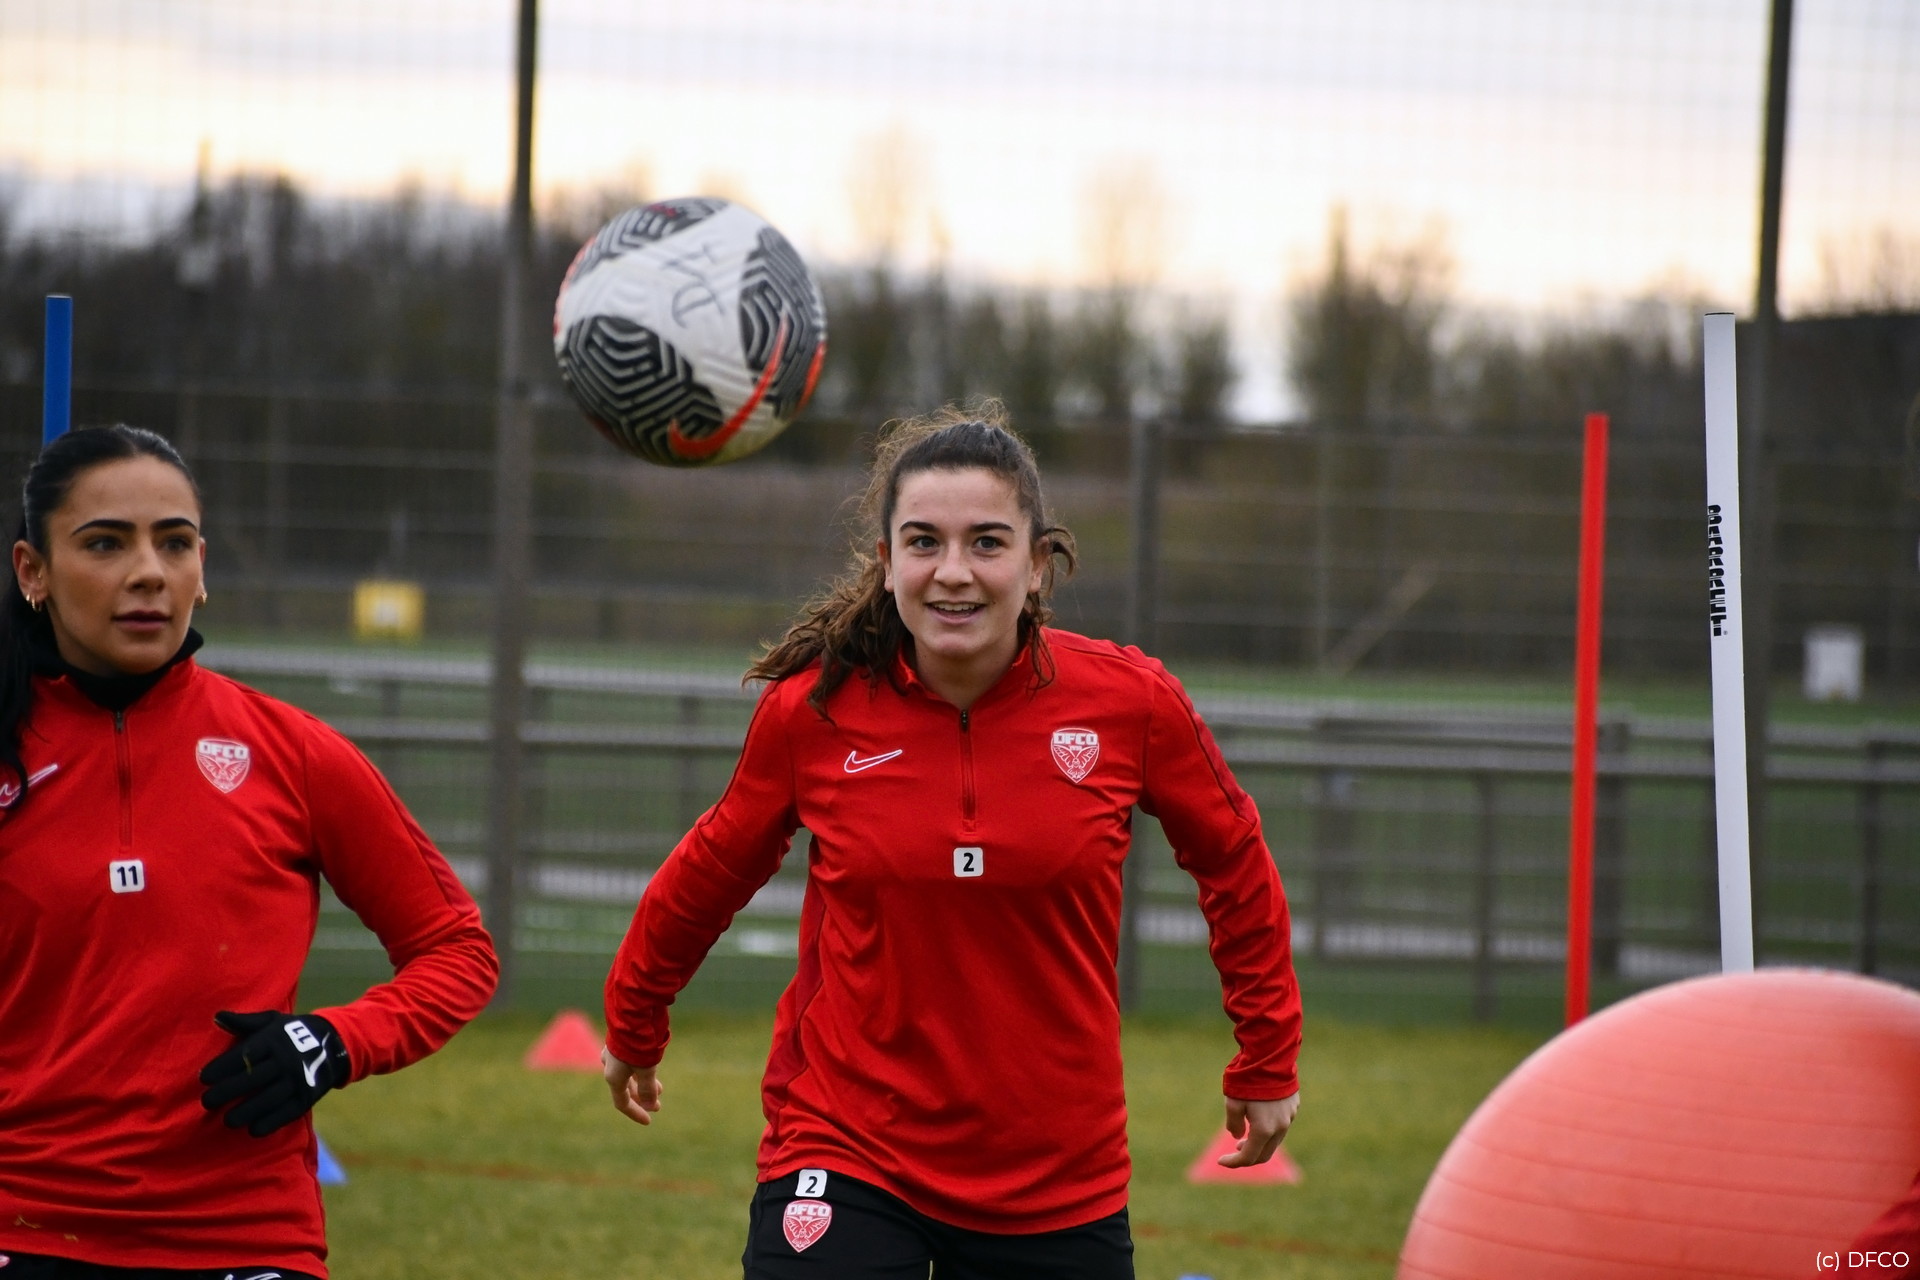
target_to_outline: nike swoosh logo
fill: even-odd
[[[60,766],[57,762],[32,773],[26,778],[26,786],[30,788],[57,772]],[[10,804],[22,789],[16,784],[10,782],[0,785],[0,805]]]
[[[855,751],[850,751],[843,765],[844,771],[850,774],[860,772],[903,755],[903,749],[896,749],[889,752],[870,757],[862,758]]]
[[[303,1069],[307,1084],[311,1089],[316,1083],[317,1074],[327,1060],[327,1052],[323,1049],[310,1061],[303,1061]]]

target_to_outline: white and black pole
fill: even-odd
[[[1722,967],[1724,972],[1746,972],[1755,967],[1749,838],[1743,618],[1741,588],[1740,483],[1734,315],[1711,312],[1702,318],[1705,402],[1709,633],[1711,668],[1714,781]]]

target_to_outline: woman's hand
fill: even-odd
[[[1218,1158],[1218,1165],[1230,1168],[1246,1167],[1266,1163],[1278,1149],[1294,1121],[1299,1105],[1300,1096],[1298,1092],[1286,1098],[1277,1100],[1245,1100],[1228,1097],[1226,1101],[1226,1126],[1229,1132],[1240,1141],[1236,1150]]]
[[[610,1050],[603,1047],[602,1054],[603,1076],[610,1090],[614,1108],[639,1124],[646,1125],[651,1123],[651,1113],[659,1110],[662,1088],[654,1067],[635,1067],[615,1057]]]

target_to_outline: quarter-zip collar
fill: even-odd
[[[1034,670],[1032,656],[1032,635],[1022,644],[1013,661],[999,679],[976,699],[965,715],[972,716],[985,706],[1002,700],[1018,692],[1032,681]],[[920,678],[909,659],[910,636],[894,659],[895,682],[902,690],[956,710],[950,702],[935,691]]]
[[[49,629],[35,628],[30,634],[30,652],[34,675],[56,682],[62,681],[90,703],[117,714],[123,713],[165,680],[175,669],[184,665],[204,644],[203,636],[190,627],[180,647],[168,661],[153,671],[139,674],[103,676],[87,672],[75,667],[60,656]]]

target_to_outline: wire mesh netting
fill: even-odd
[[[1566,940],[1567,724],[1560,713],[1438,704],[1358,707],[1200,687],[1197,698],[1237,775],[1255,798],[1295,909],[1295,949],[1332,1005],[1400,1016],[1551,1016]],[[530,811],[517,930],[528,1000],[578,998],[600,978],[650,874],[727,782],[754,696],[720,675],[545,662],[532,667]],[[1920,779],[1912,765],[1885,767],[1920,746],[1912,729],[1783,729],[1773,762],[1777,782],[1759,894],[1762,960],[1859,968],[1911,981],[1920,976],[1920,891],[1912,856],[1920,836]],[[1603,993],[1712,970],[1718,963],[1709,732],[1703,720],[1639,717],[1604,726],[1593,933]],[[482,665],[233,646],[210,648],[206,661],[330,717],[368,749],[471,886],[486,884]],[[1144,868],[1136,919],[1144,1008],[1190,1008],[1216,987],[1194,889],[1151,818],[1136,827]],[[805,863],[803,830],[793,856],[727,932],[689,999],[730,1005],[767,996],[792,974]],[[314,968],[322,980],[370,977],[381,963],[376,940],[329,898]]]
[[[1299,4],[728,0],[680,9],[552,0],[541,7],[532,279],[523,329],[544,339],[553,292],[577,244],[612,212],[642,199],[700,191],[746,201],[792,237],[826,290],[832,347],[810,412],[755,460],[706,473],[641,468],[591,433],[536,354],[532,630],[586,659],[533,681],[522,941],[535,979],[576,985],[607,955],[648,872],[724,784],[749,703],[731,685],[749,652],[843,564],[864,439],[886,418],[974,394],[999,396],[1034,443],[1086,567],[1059,599],[1062,624],[1100,636],[1127,631],[1130,423],[1152,420],[1163,438],[1150,648],[1190,674],[1265,820],[1298,908],[1298,948],[1328,986],[1462,1011],[1546,1000],[1564,919],[1565,715],[1484,695],[1491,681],[1560,679],[1571,659],[1580,415],[1608,410],[1615,424],[1606,626],[1609,675],[1702,684],[1698,312],[1752,297],[1767,46],[1766,8],[1739,0]],[[279,1],[0,0],[0,422],[0,465],[16,473],[32,450],[43,293],[77,298],[76,418],[161,428],[194,462],[207,497],[215,601],[204,626],[239,674],[336,719],[368,747],[476,886],[485,870],[485,698],[504,203],[512,151],[514,5],[436,0],[321,7]],[[1920,667],[1920,152],[1920,11],[1898,0],[1802,0],[1795,7],[1778,345],[1768,418],[1776,497],[1773,675],[1799,674],[1810,629],[1838,624],[1857,637],[1875,710],[1780,728],[1760,898],[1762,954],[1910,974],[1916,956],[1912,687]],[[1604,745],[1597,959],[1620,984],[1689,971],[1712,956],[1710,763],[1696,700],[1684,714],[1622,716]],[[1149,999],[1183,1000],[1208,979],[1190,893],[1151,829],[1143,936]],[[355,588],[372,578],[419,586],[429,648],[404,660],[344,651]],[[794,870],[734,928],[712,980],[758,991],[791,963]],[[1354,698],[1379,673],[1482,683],[1401,706]],[[370,961],[351,919],[328,915],[319,966]],[[1274,676],[1330,681],[1313,697],[1275,691]]]

